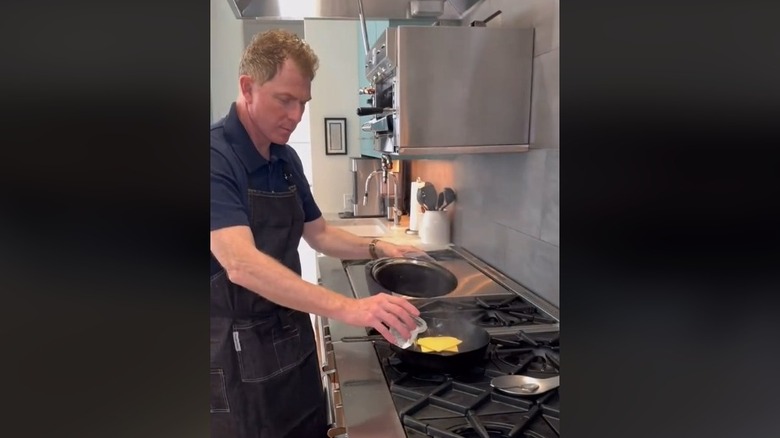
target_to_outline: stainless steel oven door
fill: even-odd
[[[335,365],[335,356],[331,340],[329,327],[327,318],[317,315],[315,318],[318,352],[322,374],[323,386],[326,396],[329,431],[328,432],[328,437],[346,437],[346,433],[341,394],[338,375]]]

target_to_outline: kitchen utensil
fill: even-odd
[[[422,189],[429,183],[425,182],[418,188],[417,192],[416,197],[419,204],[423,212],[427,210],[425,202],[425,193]]]
[[[447,206],[448,206],[453,202],[455,201],[457,197],[453,189],[446,186],[443,190],[442,195],[444,199],[442,206],[438,209],[443,210],[445,210]]]
[[[405,350],[391,343],[391,348],[402,362],[409,365],[444,372],[469,369],[485,359],[485,353],[490,342],[490,336],[486,330],[459,319],[446,319],[427,317],[421,317],[426,321],[428,328],[425,333],[426,336],[451,336],[459,339],[463,342],[458,345],[458,352],[422,352],[419,345],[415,344]],[[344,337],[340,339],[344,342],[387,341],[380,335],[352,337]]]
[[[418,191],[418,201],[424,206],[426,210],[436,210],[436,204],[438,196],[437,192],[434,185],[427,181]]]
[[[535,395],[544,393],[560,386],[559,376],[547,378],[535,378],[523,375],[506,375],[498,377],[492,379],[490,384],[494,388],[507,394],[520,396]]]
[[[444,192],[440,192],[437,197],[436,210],[441,210],[445,203],[445,197]]]

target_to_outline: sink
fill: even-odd
[[[329,220],[328,225],[337,227],[358,236],[373,237],[383,236],[389,233],[389,229],[382,218],[354,218],[352,219],[342,219],[330,221]]]

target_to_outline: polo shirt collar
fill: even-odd
[[[225,119],[224,128],[228,139],[232,145],[242,163],[249,173],[253,172],[269,163],[257,150],[237,114],[235,101],[233,102]],[[272,143],[270,147],[270,161],[273,162],[279,160],[290,162],[286,148],[282,145]]]

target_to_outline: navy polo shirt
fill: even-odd
[[[297,199],[303,210],[305,223],[320,218],[321,212],[314,200],[299,157],[296,151],[288,145],[271,144],[269,160],[264,159],[256,149],[247,132],[238,118],[234,102],[227,116],[211,126],[210,175],[211,209],[211,230],[240,225],[249,226],[248,189],[270,192],[285,192],[289,190],[289,184],[294,183],[297,187]],[[217,273],[221,268],[212,255],[211,274]],[[284,177],[285,167],[293,175],[289,183]]]

